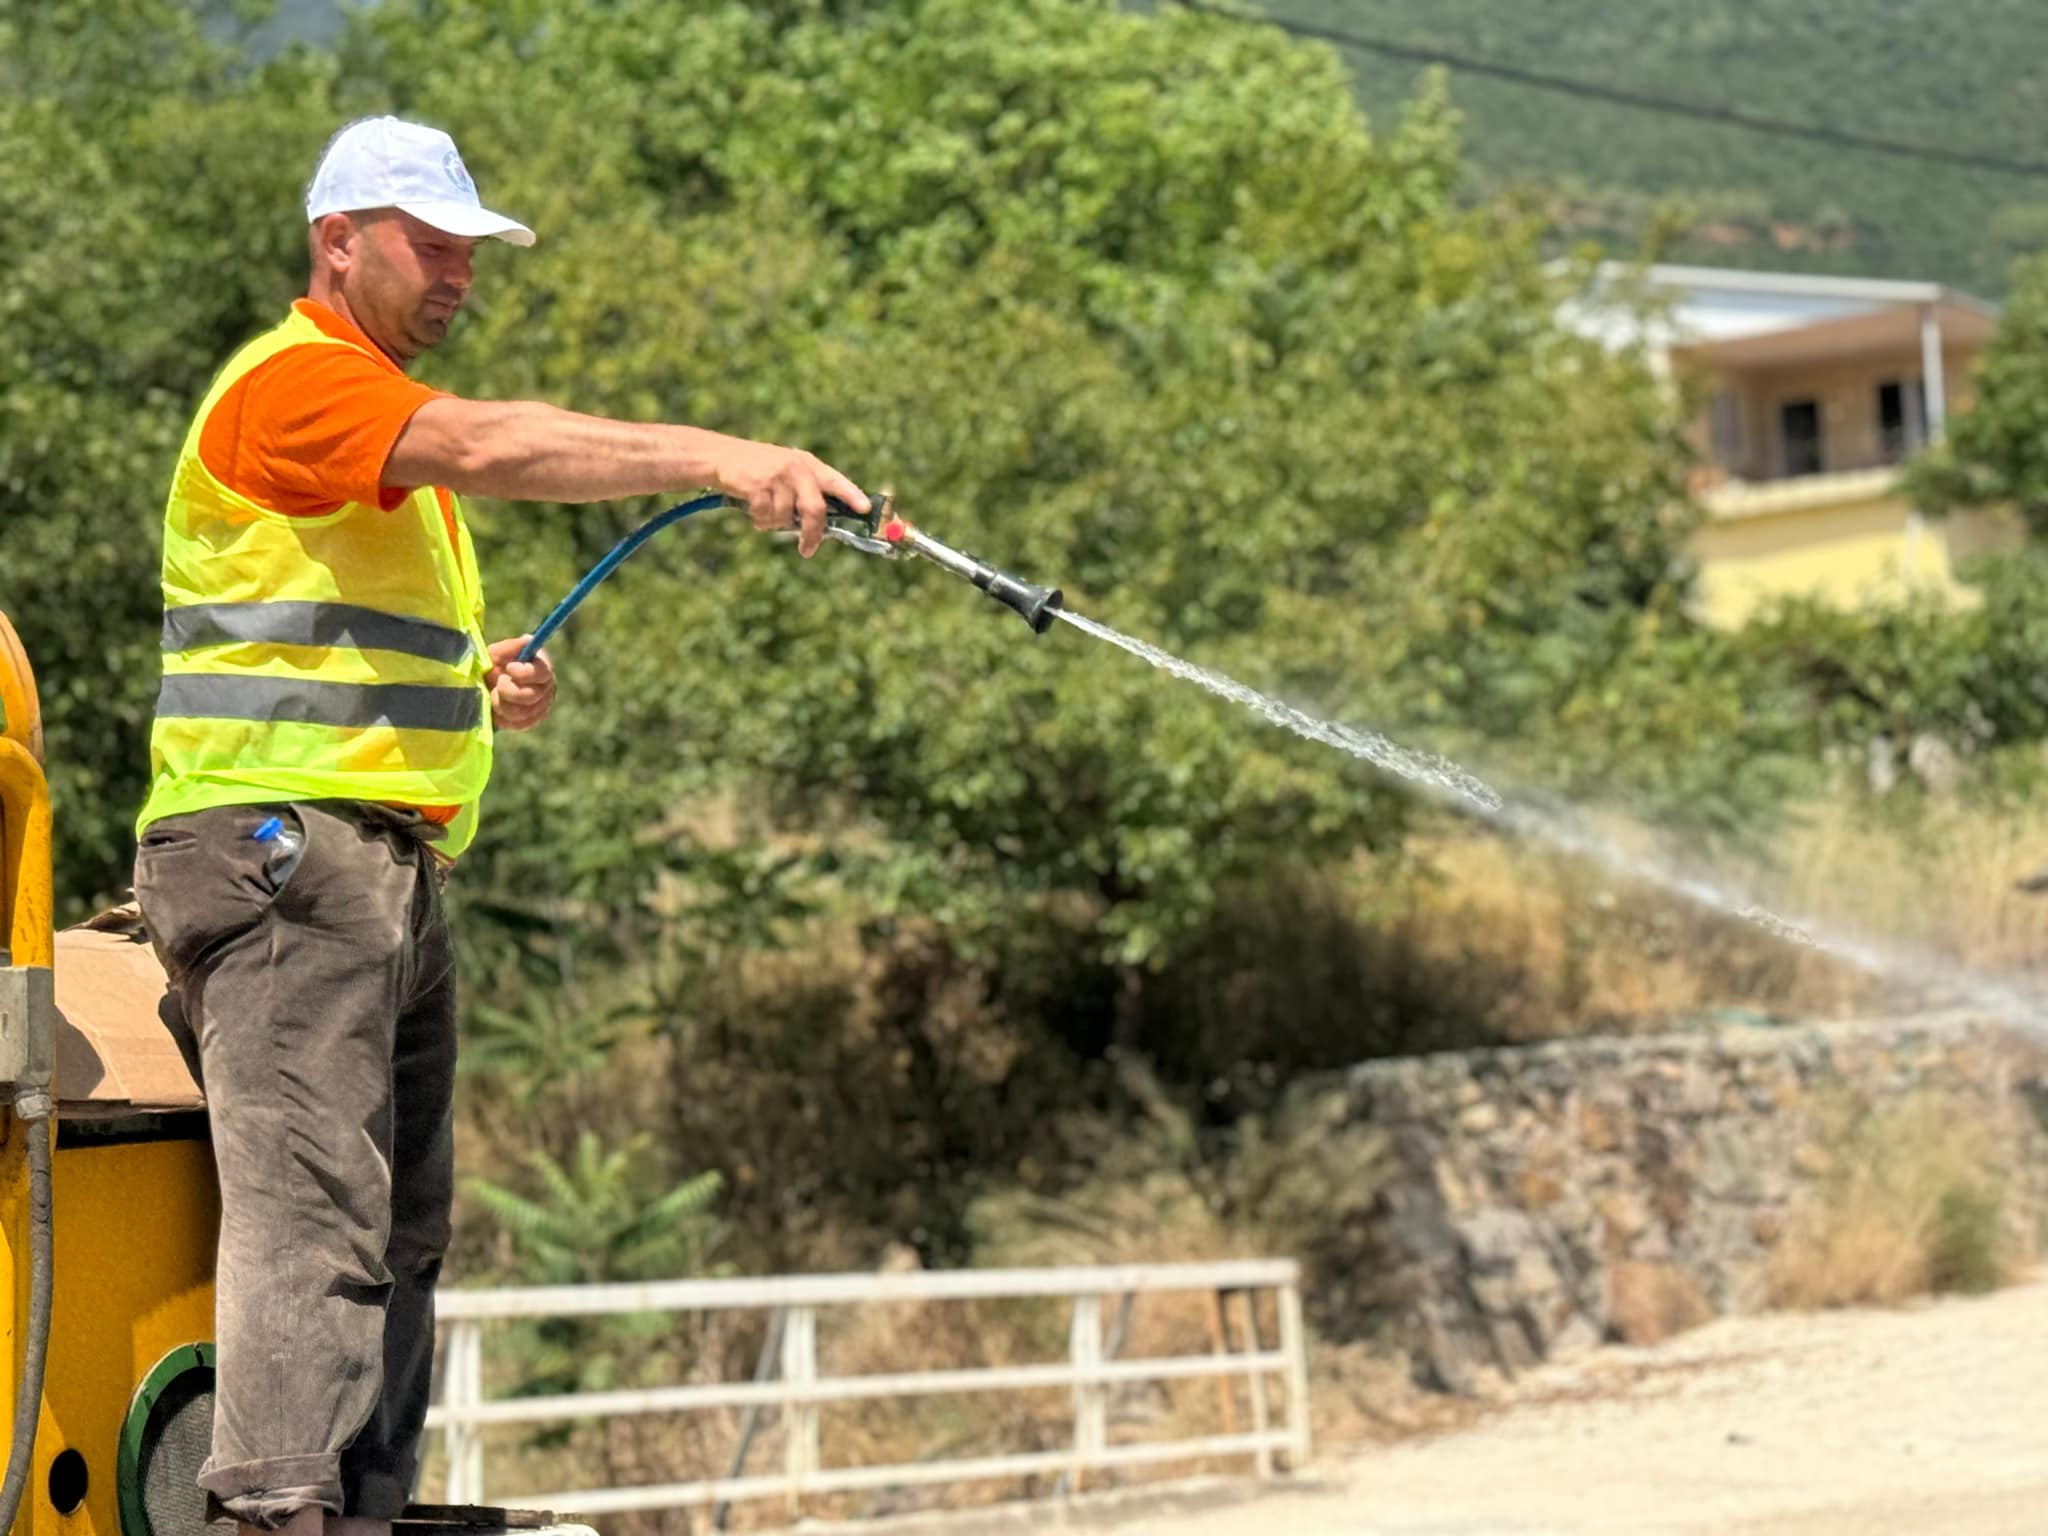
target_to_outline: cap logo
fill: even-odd
[[[467,197],[473,198],[477,195],[475,186],[456,150],[451,148],[443,157],[442,165],[445,173],[453,186]]]

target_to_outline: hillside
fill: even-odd
[[[2025,0],[1629,0],[1327,0],[1264,0],[1273,15],[1637,90],[1954,149],[2048,161],[2048,10]],[[2002,292],[2013,257],[2048,246],[2048,179],[1969,170],[1826,146],[1649,113],[1469,75],[1452,76],[1453,96],[1468,117],[1470,155],[1484,189],[1513,184],[1539,187],[1562,229],[1630,250],[1659,199],[1684,197],[1697,215],[1671,258],[1740,266],[1938,279],[1990,296]],[[1379,126],[1414,92],[1420,67],[1351,50],[1359,95]]]
[[[2048,11],[2027,0],[1734,0],[1431,0],[1248,0],[1282,17],[1638,90],[1942,147],[2048,161]],[[2002,294],[2013,258],[2048,246],[2048,179],[1958,168],[1824,146],[1623,108],[1471,75],[1453,76],[1454,97],[1468,118],[1475,193],[1533,187],[1564,234],[1631,250],[1663,201],[1683,200],[1691,215],[1688,234],[1667,254],[1708,264],[1939,279],[1990,297]],[[340,25],[340,0],[278,0],[270,19],[250,36],[259,56],[290,40],[325,41]],[[1381,125],[1415,92],[1420,66],[1349,51],[1360,98]],[[198,1],[232,31],[218,5]]]

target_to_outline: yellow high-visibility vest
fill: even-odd
[[[469,844],[493,757],[481,581],[458,503],[444,520],[436,489],[423,486],[392,512],[355,502],[318,517],[284,515],[233,491],[208,471],[198,455],[202,429],[215,404],[243,376],[285,348],[304,344],[350,345],[297,312],[234,354],[204,399],[180,451],[167,504],[163,561],[163,675],[151,737],[152,782],[137,830],[160,818],[222,805],[329,799],[462,808],[439,847],[452,857]]]

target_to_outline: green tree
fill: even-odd
[[[721,1272],[715,1258],[726,1232],[714,1209],[723,1179],[712,1170],[669,1184],[644,1133],[610,1146],[596,1130],[584,1130],[567,1160],[536,1151],[525,1158],[530,1193],[475,1175],[464,1181],[464,1192],[501,1233],[509,1250],[500,1273],[518,1283],[567,1285],[705,1276]],[[672,1320],[663,1313],[604,1319],[556,1316],[508,1328],[500,1350],[512,1363],[519,1393],[544,1394],[607,1389],[638,1373],[657,1378],[674,1355]]]
[[[1811,737],[1804,750],[1815,757],[1843,745],[1865,751],[1886,744],[1901,757],[1915,737],[1929,732],[1967,759],[2005,754],[2020,786],[2038,780],[2031,747],[2048,736],[2048,701],[2039,684],[2041,657],[2048,652],[2048,556],[2031,547],[2015,554],[1984,559],[1969,570],[1982,601],[1960,611],[1935,601],[1846,613],[1814,602],[1789,603],[1746,630],[1741,644],[1755,666],[1766,664],[1796,690]]]
[[[2016,505],[2037,533],[2048,531],[2048,254],[2022,261],[2014,267],[2012,287],[1997,330],[1978,363],[1973,407],[1950,425],[1948,440],[1911,465],[1908,487],[1920,505],[1937,515],[1961,506]]]
[[[206,43],[193,13],[170,0],[58,3],[0,0],[0,187],[11,213],[0,233],[0,607],[12,615],[42,681],[58,832],[59,882],[67,915],[125,886],[148,762],[144,737],[158,672],[156,555],[168,471],[194,405],[229,349],[280,312],[304,274],[290,205],[327,128],[331,60],[290,58],[255,76],[235,72],[231,53]]]
[[[337,45],[252,65],[176,20],[167,0],[63,9],[115,63],[87,90],[60,86],[67,33],[34,23],[38,64],[0,104],[0,310],[17,345],[0,358],[0,602],[21,620],[45,677],[71,910],[124,883],[155,668],[155,509],[192,405],[231,346],[271,321],[302,282],[299,184],[337,122],[366,111],[403,110],[453,130],[489,197],[542,231],[534,251],[487,248],[465,320],[422,372],[445,388],[803,441],[901,501],[939,536],[1065,588],[1071,605],[1321,712],[1415,734],[1535,786],[1633,798],[1683,824],[1728,828],[1777,797],[1794,729],[1775,673],[1684,619],[1685,456],[1672,406],[1639,357],[1607,353],[1563,326],[1537,220],[1465,187],[1457,119],[1435,81],[1398,117],[1368,125],[1340,58],[1272,31],[1176,10],[1137,16],[1101,0],[747,6],[708,0],[391,0],[358,14]],[[596,1022],[645,1006],[684,1111],[708,1055],[755,1121],[698,1145],[804,1151],[820,1190],[915,1165],[916,1187],[887,1207],[946,1234],[974,1169],[1001,1164],[1141,1012],[1148,973],[1204,941],[1225,899],[1281,871],[1396,847],[1418,807],[1359,763],[1281,733],[1065,629],[1037,640],[939,571],[831,550],[808,565],[728,519],[702,518],[644,551],[555,642],[565,690],[548,730],[505,741],[480,840],[455,883],[482,1039],[516,1057],[589,1063]],[[649,505],[474,507],[498,634],[527,627]],[[704,977],[801,957],[810,922],[851,933],[864,1005],[821,983],[777,1030],[734,1016]],[[862,1161],[807,1147],[772,1118],[796,1101],[830,1125],[867,1121]],[[471,1077],[508,1126],[524,1089],[514,1071]],[[610,1135],[658,1114],[639,1098],[591,1104]],[[529,1012],[535,986],[571,995]]]
[[[711,1209],[723,1182],[716,1172],[703,1173],[662,1189],[653,1164],[650,1139],[640,1135],[609,1147],[595,1130],[578,1136],[572,1157],[563,1162],[537,1151],[524,1160],[537,1189],[529,1195],[478,1176],[465,1181],[466,1190],[509,1237],[514,1252],[513,1271],[524,1283],[583,1284],[707,1273],[723,1232]]]
[[[990,557],[1063,582],[1075,604],[1326,711],[1419,727],[1455,744],[1522,742],[1530,777],[1599,785],[1623,767],[1604,739],[1641,701],[1614,681],[1678,630],[1681,446],[1645,371],[1562,330],[1533,226],[1508,209],[1459,207],[1456,124],[1432,91],[1389,133],[1367,130],[1336,56],[1268,31],[1179,13],[1143,18],[1079,0],[988,7],[947,0],[848,9],[441,0],[368,12],[333,56],[296,52],[252,72],[190,62],[104,120],[50,95],[17,109],[7,157],[32,228],[71,217],[99,273],[15,233],[9,311],[31,317],[29,374],[9,380],[10,515],[0,525],[0,568],[48,673],[73,900],[120,882],[152,672],[148,536],[163,466],[208,368],[280,306],[297,281],[296,182],[337,119],[373,107],[412,111],[455,129],[491,194],[545,231],[536,253],[488,252],[476,314],[429,372],[449,387],[804,439],[871,480],[899,482],[910,514]],[[870,566],[841,550],[805,568],[728,524],[686,529],[623,575],[560,642],[571,685],[555,730],[512,746],[470,887],[481,893],[629,839],[693,793],[736,788],[803,824],[865,827],[841,869],[877,909],[935,913],[972,949],[1059,894],[1100,904],[1105,951],[1138,962],[1194,929],[1218,888],[1274,859],[1324,858],[1397,831],[1406,803],[1357,767],[1244,722],[1064,633],[1034,644],[931,571]],[[478,510],[500,629],[526,623],[641,508]],[[1735,739],[1702,773],[1745,795],[1753,743]],[[1688,665],[1673,685],[1715,692],[1710,668]]]
[[[1515,767],[1584,788],[1622,771],[1602,732],[1629,728],[1649,687],[1616,687],[1680,620],[1681,446],[1639,362],[1606,355],[1558,326],[1533,227],[1506,210],[1458,208],[1456,129],[1438,93],[1381,137],[1359,119],[1334,56],[1255,28],[1055,0],[989,9],[950,0],[872,8],[850,23],[629,3],[542,28],[535,12],[475,1],[372,15],[351,71],[394,81],[395,105],[450,123],[468,144],[529,146],[479,169],[496,197],[534,217],[558,253],[495,270],[489,311],[435,365],[451,385],[804,438],[874,482],[897,481],[911,516],[999,561],[1063,582],[1073,604],[1326,711],[1415,725],[1457,742],[1523,742]],[[1326,858],[1397,830],[1407,806],[1358,767],[1273,734],[1061,632],[1035,644],[928,570],[875,567],[839,550],[808,568],[726,527],[695,525],[644,557],[564,637],[568,727],[507,754],[508,782],[576,784],[577,841],[657,822],[692,785],[765,796],[794,825],[860,826],[840,865],[872,910],[935,913],[964,947],[990,947],[1056,896],[1099,905],[1105,952],[1141,962],[1192,930],[1220,886],[1274,858]],[[492,517],[490,536],[530,608],[624,525],[619,509]],[[1753,802],[1756,754],[1738,723],[1692,771]],[[1673,686],[1720,695],[1710,664],[1688,662]],[[487,840],[484,859],[535,856]]]
[[[480,1000],[467,1010],[467,1032],[461,1070],[495,1077],[518,1106],[530,1111],[552,1088],[591,1077],[633,1032],[633,1017],[615,1009],[594,1015],[579,1010],[557,994],[536,987],[516,1009]]]

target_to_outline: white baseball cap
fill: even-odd
[[[390,207],[399,209],[448,234],[466,238],[496,237],[522,247],[534,245],[534,231],[483,206],[452,138],[445,132],[389,116],[362,119],[345,126],[328,145],[306,194],[309,225],[334,212],[350,213]]]

